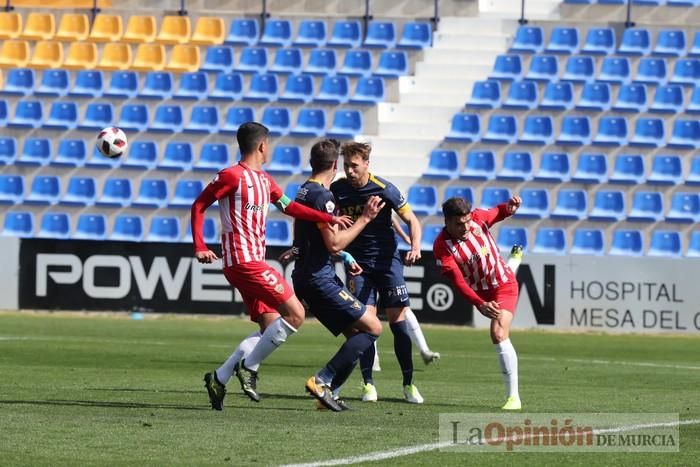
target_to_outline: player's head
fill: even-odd
[[[269,131],[267,127],[257,122],[246,122],[240,126],[237,132],[237,139],[242,156],[246,156],[258,154],[263,158],[262,163],[268,161],[269,149]]]
[[[368,182],[369,176],[369,157],[372,149],[370,143],[352,142],[348,142],[341,145],[341,154],[344,160],[344,171],[351,185],[357,187],[362,187]]]
[[[448,199],[442,204],[442,208],[445,221],[445,225],[448,233],[454,238],[464,240],[466,239],[469,228],[468,224],[471,219],[471,215],[472,207],[470,202],[463,198],[459,197],[453,197]]]
[[[310,163],[313,174],[318,174],[332,169],[334,174],[337,170],[337,164],[339,153],[340,143],[334,139],[324,139],[317,142],[312,146],[310,154]]]

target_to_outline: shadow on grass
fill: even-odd
[[[157,393],[187,394],[202,394],[204,391],[184,390],[166,390],[158,389],[136,388],[91,388],[89,387],[84,389],[91,391],[110,392],[134,392]]]
[[[27,405],[50,406],[67,406],[90,407],[111,408],[160,409],[193,410],[202,411],[211,410],[207,407],[186,405],[168,404],[129,402],[97,401],[83,400],[58,400],[50,399],[48,400],[0,400],[0,405]]]

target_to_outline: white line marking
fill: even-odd
[[[449,442],[444,442],[440,443],[434,443],[412,446],[384,451],[379,451],[358,456],[352,456],[344,458],[306,463],[292,464],[287,464],[280,467],[313,467],[343,465],[355,464],[365,462],[370,462],[393,458],[401,457],[423,452],[432,451],[448,447],[454,443]],[[700,419],[694,419],[675,422],[644,424],[633,425],[594,430],[594,434],[600,434],[632,431],[645,428],[668,427],[687,425],[696,425],[700,424]]]

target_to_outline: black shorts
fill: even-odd
[[[310,280],[298,278],[293,278],[294,289],[297,296],[311,313],[330,331],[336,336],[340,334],[361,318],[365,311],[365,305],[352,295],[337,276],[327,278]]]

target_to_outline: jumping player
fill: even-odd
[[[514,273],[501,257],[497,244],[489,230],[495,223],[513,215],[522,203],[520,197],[514,195],[508,201],[488,210],[477,209],[473,210],[468,200],[456,197],[447,200],[442,204],[445,226],[434,242],[433,249],[437,264],[445,275],[453,282],[456,289],[485,316],[491,319],[490,334],[492,342],[496,348],[506,390],[507,402],[503,405],[502,410],[520,410],[522,406],[518,390],[518,361],[516,352],[509,338],[510,327],[517,304],[519,289]],[[517,245],[512,252],[518,254],[517,265],[522,254]]]

